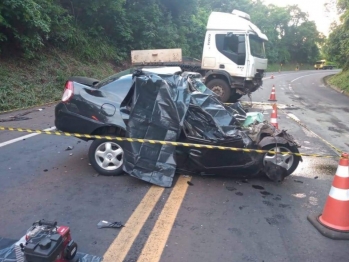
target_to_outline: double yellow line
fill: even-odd
[[[146,261],[159,262],[167,241],[177,215],[188,188],[188,183],[192,178],[180,176],[161,212],[138,258],[137,262],[148,262]],[[158,202],[165,189],[161,187],[152,186],[148,191],[120,232],[104,254],[103,261],[110,262],[120,262],[124,261],[132,246],[155,206]]]

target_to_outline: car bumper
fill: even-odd
[[[68,110],[66,105],[61,102],[55,108],[55,125],[57,129],[64,132],[84,134],[91,134],[97,129],[103,126],[103,123],[88,118],[72,112]]]

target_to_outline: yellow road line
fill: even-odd
[[[156,204],[158,201],[164,190],[162,187],[152,186],[142,200],[126,223],[120,232],[117,237],[110,246],[104,255],[103,261],[110,262],[123,262],[132,245]]]
[[[137,261],[140,262],[145,262],[149,261],[154,262],[158,262],[160,259],[172,228],[178,212],[183,200],[186,193],[188,186],[187,182],[191,179],[181,176],[180,176],[169,197],[153,229],[150,234],[146,243]]]

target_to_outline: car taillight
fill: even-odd
[[[62,102],[66,102],[70,100],[73,95],[74,91],[74,85],[72,81],[67,81],[65,85],[64,93],[63,94],[62,98]]]

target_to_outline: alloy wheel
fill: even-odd
[[[294,162],[294,155],[290,154],[286,154],[288,153],[292,153],[292,152],[289,148],[281,146],[278,147],[275,147],[269,150],[269,151],[274,152],[276,152],[276,154],[272,153],[266,153],[264,157],[263,162],[264,164],[268,161],[280,166],[284,167],[288,172],[292,166]]]
[[[102,168],[106,170],[115,170],[121,166],[122,166],[123,162],[123,156],[124,152],[123,150],[117,143],[113,142],[107,142],[100,144],[95,151],[95,159],[98,165]]]

